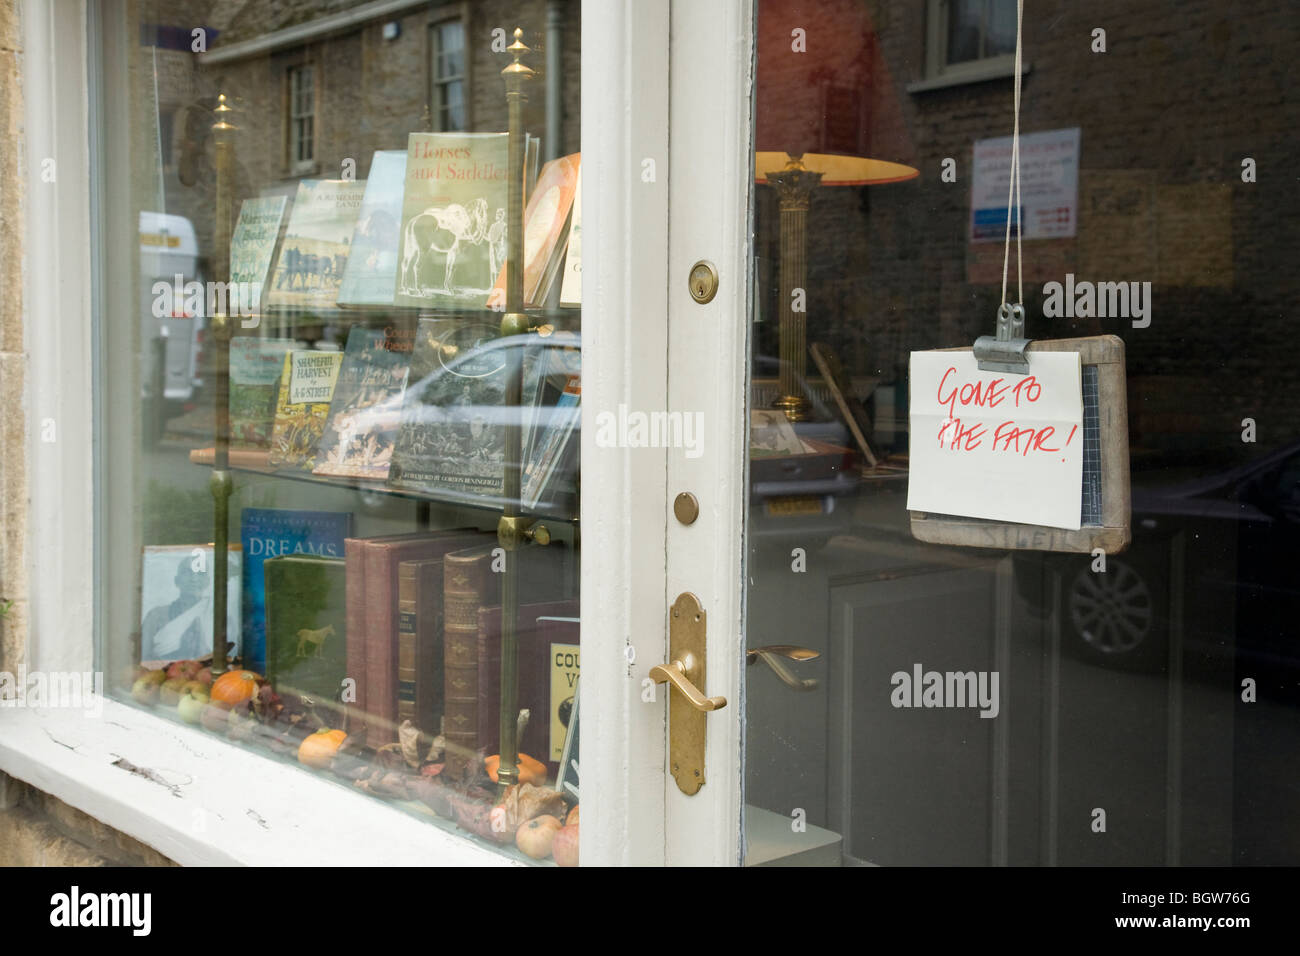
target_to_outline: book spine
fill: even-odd
[[[417,666],[417,658],[420,636],[418,626],[418,562],[404,561],[399,565],[398,579],[397,633],[398,637],[397,684],[397,723],[407,720],[427,731],[427,725],[421,725],[417,711],[419,672]]]
[[[435,736],[439,730],[438,722],[444,711],[445,678],[444,673],[445,652],[443,634],[443,561],[430,560],[418,564],[416,574],[415,669],[415,724],[429,736]]]
[[[354,707],[349,711],[349,733],[356,733],[366,722],[365,712],[368,704],[365,659],[365,632],[366,612],[365,601],[364,556],[365,540],[358,538],[346,538],[344,542],[345,564],[345,611],[347,635],[346,644],[346,679],[352,680],[355,697]]]
[[[479,748],[478,700],[479,696],[478,611],[483,602],[490,557],[489,552],[467,555],[451,553],[444,560],[444,591],[443,595],[445,708],[443,726],[443,734],[447,747],[446,757],[447,769],[455,777],[463,776]]]
[[[367,740],[369,745],[376,748],[396,740],[398,673],[395,611],[396,607],[396,572],[389,547],[381,543],[370,543],[365,552],[365,605],[364,635],[367,712],[371,719],[368,725]]]

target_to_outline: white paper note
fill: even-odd
[[[1080,526],[1083,457],[1081,377],[1079,353],[1030,352],[1028,375],[980,371],[972,352],[912,352],[910,364],[910,420],[908,510],[980,518],[1077,530]]]

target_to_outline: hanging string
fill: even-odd
[[[1007,285],[1009,261],[1012,202],[1013,194],[1016,222],[1017,275],[1017,304],[1024,302],[1021,249],[1021,219],[1019,129],[1020,112],[1023,0],[1017,0],[1017,20],[1014,68],[1014,105],[1013,138],[1007,217],[1001,299],[1003,305],[1007,304]]]

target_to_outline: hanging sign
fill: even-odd
[[[1081,378],[1079,353],[1030,353],[1028,375],[980,370],[972,352],[913,352],[910,369],[910,440],[908,509],[1077,530],[1080,526],[1083,459]]]

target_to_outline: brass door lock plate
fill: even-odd
[[[689,274],[688,285],[691,296],[699,304],[706,304],[714,298],[718,289],[719,279],[716,267],[710,262],[706,260],[700,260],[693,265]]]
[[[694,795],[705,783],[706,721],[708,713],[726,707],[726,699],[720,696],[708,697],[700,689],[706,683],[706,613],[693,593],[685,592],[678,596],[670,610],[669,631],[669,664],[651,668],[649,675],[656,683],[669,683],[669,752],[670,768],[680,790],[687,795]]]

